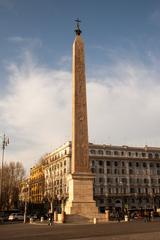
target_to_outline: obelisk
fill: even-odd
[[[72,173],[81,173],[90,172],[89,165],[88,141],[88,132],[87,113],[87,109],[86,86],[85,68],[84,51],[84,44],[82,39],[80,35],[81,31],[79,27],[79,20],[77,20],[77,29],[75,30],[76,34],[76,37],[73,44],[72,71]]]
[[[76,32],[76,36],[73,44],[72,75],[72,146],[71,173],[68,178],[68,182],[69,196],[66,205],[65,210],[67,214],[78,215],[87,219],[93,218],[98,212],[95,202],[93,199],[93,181],[94,175],[91,173],[89,163],[88,140],[88,134],[87,111],[86,84],[85,71],[84,49],[84,45],[83,41],[81,37],[81,31],[79,25],[80,20],[76,20],[77,24]]]

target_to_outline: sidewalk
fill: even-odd
[[[106,224],[117,223],[121,224],[120,223],[128,223],[145,222],[144,219],[132,219],[129,221],[122,220],[119,222],[117,220],[109,221],[105,223],[96,223],[97,224]],[[65,223],[55,222],[54,220],[53,226],[54,224],[59,225],[64,225],[62,224],[67,225],[90,225],[95,224],[93,223],[85,222],[77,223],[75,222],[71,223],[63,222]],[[48,220],[42,220],[44,221],[36,220],[32,221],[34,222],[29,222],[29,224],[42,225],[48,225]],[[150,221],[151,222],[160,222],[160,218],[155,218]]]

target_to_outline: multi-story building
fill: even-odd
[[[93,190],[94,198],[98,207],[103,212],[106,208],[111,209],[119,208],[124,209],[149,209],[147,208],[153,209],[160,208],[160,148],[145,146],[141,147],[118,146],[93,144],[89,143],[89,155],[91,171],[94,175]],[[20,198],[21,201],[29,201],[32,203],[41,203],[47,201],[56,206],[65,201],[68,196],[68,191],[67,178],[71,171],[71,142],[68,142],[45,156],[45,163],[35,166],[30,171],[30,177],[24,181],[22,183]]]
[[[93,182],[94,195],[97,205],[102,212],[107,208],[111,209],[118,208],[127,208],[131,209],[144,208],[160,208],[160,148],[148,147],[149,146],[141,147],[115,146],[109,145],[99,145],[89,143],[89,155],[91,170],[94,175],[94,184]],[[71,172],[71,142],[67,142],[67,143],[46,156],[46,164],[44,168],[45,184],[45,195],[49,201],[53,201],[55,199],[66,199],[68,194],[67,179],[68,174]]]
[[[28,202],[30,201],[30,188],[29,190],[30,186],[30,179],[29,177],[24,179],[23,180],[20,185],[20,190],[19,199],[21,203]]]
[[[124,208],[134,209],[149,208],[151,209],[160,207],[160,148],[148,147],[149,146],[141,147],[115,146],[109,145],[100,145],[90,144],[90,154],[91,168],[93,173],[95,173],[94,186],[94,196],[98,206],[102,209],[106,208],[112,209],[117,207]]]
[[[30,181],[29,185],[30,189],[30,202],[33,203],[42,203],[44,198],[44,170],[43,172],[44,165],[42,164],[38,165],[37,165],[30,169]]]
[[[67,183],[67,177],[71,170],[71,142],[68,142],[62,146],[54,151],[47,155],[46,155],[44,171],[45,181],[45,190],[44,194],[46,199],[54,205],[56,204],[56,206],[61,203],[62,200],[66,199],[68,194]],[[53,207],[51,203],[51,208]]]

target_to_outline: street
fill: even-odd
[[[103,239],[110,240],[160,240],[160,222],[151,222],[147,223],[141,222],[136,222],[128,223],[122,222],[124,223],[117,223],[95,224],[97,225],[89,224],[82,225],[78,224],[66,224],[49,226],[44,224],[25,224],[21,223],[15,224],[8,224],[0,225],[0,240],[9,240],[7,239],[18,240],[42,240],[64,239],[62,240],[68,239],[77,240],[81,239],[86,240],[105,240]]]

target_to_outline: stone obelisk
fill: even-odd
[[[77,20],[76,36],[73,44],[72,75],[73,76],[72,81],[72,156],[71,173],[68,179],[69,196],[67,201],[65,210],[67,214],[72,214],[81,216],[87,219],[91,219],[94,215],[98,213],[98,210],[93,199],[93,179],[94,177],[90,170],[89,162],[88,139],[87,109],[86,88],[85,68],[84,51],[84,45],[83,41],[81,37],[81,31],[79,27],[79,20]]]
[[[80,35],[81,34],[81,30],[79,28],[79,21],[77,24],[77,29],[75,30],[76,34],[76,36],[75,40],[73,44],[72,71],[72,173],[85,173],[90,171],[89,168],[89,164],[88,143],[88,132],[87,113],[87,109],[86,86],[85,68],[84,51],[84,44],[82,39]]]

